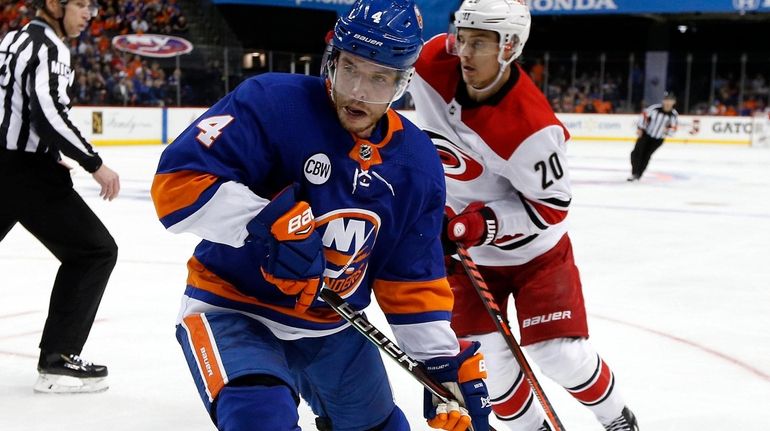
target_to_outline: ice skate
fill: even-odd
[[[107,377],[108,373],[107,367],[103,365],[96,365],[84,360],[77,355],[53,353],[54,354],[41,354],[38,366],[39,377],[34,387],[34,392],[47,393],[91,393],[105,391],[108,387]]]
[[[638,431],[639,429],[636,419],[634,415],[628,408],[629,407],[624,407],[623,412],[622,410],[621,415],[608,425],[604,427],[608,431]]]

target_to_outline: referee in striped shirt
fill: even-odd
[[[39,378],[33,389],[40,392],[92,392],[106,389],[107,367],[86,362],[79,356],[90,331],[104,291],[117,259],[117,245],[105,226],[74,190],[69,170],[61,160],[61,153],[76,161],[91,174],[101,188],[100,197],[110,201],[118,195],[120,187],[118,175],[106,165],[73,124],[68,114],[70,102],[67,92],[74,80],[70,51],[64,40],[80,36],[97,10],[88,0],[34,0],[37,16],[20,30],[8,33],[0,43],[0,103],[4,104],[0,116],[0,241],[18,222],[39,240],[61,263],[52,290],[47,318],[40,341]],[[13,280],[6,280],[3,288],[14,289]]]
[[[630,157],[631,158],[632,174],[627,180],[630,181],[638,181],[641,177],[646,169],[652,155],[663,143],[665,138],[674,134],[677,128],[678,120],[678,114],[674,107],[676,99],[672,92],[665,92],[662,103],[649,106],[643,113],[637,125],[637,132],[638,138]]]

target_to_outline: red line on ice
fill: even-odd
[[[38,357],[37,355],[33,355],[24,353],[14,352],[4,351],[0,351],[0,355],[16,356],[30,358],[37,359]]]
[[[20,312],[10,314],[0,315],[0,319],[16,317],[25,315],[38,313],[42,311],[39,310],[32,310],[28,311]]]
[[[766,381],[770,381],[770,375],[757,368],[738,359],[717,350],[705,346],[693,341],[683,338],[658,330],[646,327],[642,325],[605,316],[591,313],[591,317],[600,319],[627,326],[663,337],[668,339],[673,340],[697,349],[709,354],[715,356],[754,374]]]

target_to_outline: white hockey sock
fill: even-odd
[[[488,377],[486,382],[495,416],[503,422],[511,431],[537,431],[545,419],[545,415],[541,407],[502,336],[498,332],[465,338],[481,342],[480,351],[484,354]]]
[[[538,365],[544,374],[567,389],[570,394],[594,413],[602,425],[607,425],[620,416],[626,402],[616,387],[613,373],[607,365],[595,351],[586,339],[569,339],[561,338],[527,346],[527,351]]]

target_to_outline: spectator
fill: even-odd
[[[188,29],[187,21],[184,15],[180,15],[174,20],[172,20],[171,28],[173,33],[180,34],[186,33]]]

